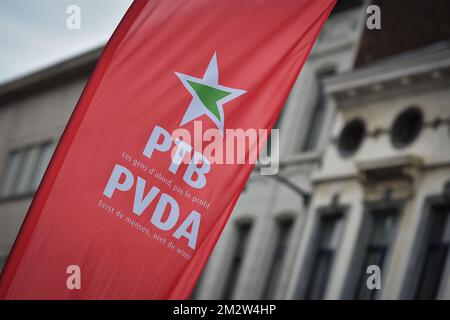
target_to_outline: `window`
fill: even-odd
[[[391,133],[391,139],[392,143],[395,148],[404,148],[408,146],[416,140],[420,133],[422,129],[423,125],[423,116],[421,110],[417,108],[413,107],[407,109],[401,113],[395,120],[392,126]]]
[[[310,117],[308,123],[304,141],[303,142],[302,151],[305,152],[314,150],[316,148],[321,130],[322,124],[324,118],[326,107],[326,96],[324,90],[323,83],[323,79],[332,75],[336,73],[334,69],[331,69],[326,71],[320,72],[317,77],[318,85],[318,97],[315,106],[314,106]]]
[[[364,139],[366,129],[365,128],[365,123],[360,119],[355,119],[350,121],[346,124],[342,130],[337,142],[340,155],[344,157],[348,157],[356,152],[362,143]]]
[[[446,205],[434,206],[430,219],[430,223],[426,235],[426,246],[425,253],[420,275],[418,287],[416,293],[416,299],[436,299],[438,294],[442,278],[445,271],[445,266],[448,259],[448,255],[450,243],[450,221],[449,217],[450,211],[450,204],[447,203]]]
[[[236,242],[234,250],[230,268],[227,276],[224,290],[222,296],[222,300],[229,300],[232,298],[236,285],[241,269],[250,233],[252,224],[249,222],[241,222],[236,225],[236,230],[237,234],[235,240]]]
[[[366,282],[367,275],[366,271],[368,266],[373,265],[377,265],[382,271],[386,262],[395,233],[397,222],[398,209],[387,209],[385,210],[373,210],[368,217],[369,219],[367,229],[364,228],[363,233],[368,237],[362,241],[364,241],[364,253],[359,275],[354,294],[354,299],[369,300],[375,299],[379,290],[368,290]]]
[[[0,193],[1,197],[5,197],[9,196],[12,192],[14,185],[15,179],[17,175],[19,168],[20,159],[20,155],[18,151],[10,152],[7,162],[1,185]]]
[[[31,190],[30,186],[32,177],[36,164],[39,151],[38,147],[28,147],[23,153],[22,158],[22,162],[21,169],[18,174],[15,190],[16,194],[23,194]]]
[[[262,299],[271,299],[275,298],[276,290],[278,287],[283,264],[284,259],[287,248],[289,238],[293,224],[293,219],[289,218],[289,219],[284,218],[277,221],[277,232],[275,242],[275,246],[268,274],[263,291]]]
[[[25,147],[27,148],[12,151],[9,155],[4,170],[3,177],[0,183],[0,198],[6,198],[12,196],[27,194],[35,191],[39,184],[47,167],[55,147],[55,143],[49,142],[44,144]]]
[[[36,191],[41,181],[53,154],[55,147],[55,143],[47,143],[42,146],[40,156],[38,160],[35,172],[31,181],[31,189]]]
[[[334,214],[323,214],[320,219],[319,226],[317,243],[317,247],[313,256],[313,260],[312,271],[306,291],[305,298],[315,300],[324,298],[336,251],[340,242],[343,226],[343,221],[341,212]]]

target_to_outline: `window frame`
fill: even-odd
[[[10,150],[6,155],[6,158],[3,165],[1,178],[0,183],[0,201],[4,199],[8,199],[9,198],[14,197],[14,192],[17,182],[18,175],[20,171],[22,164],[22,159],[23,155],[20,149],[15,148]],[[11,159],[13,155],[17,157],[16,161],[17,161],[15,170],[14,171],[13,176],[9,177],[9,172],[11,164]],[[3,191],[4,185],[6,178],[11,179],[10,183],[9,190],[5,191],[5,194],[3,195]]]
[[[429,241],[424,241],[424,239],[429,240],[428,233],[432,220],[432,215],[435,214],[434,209],[437,206],[443,206],[450,205],[450,182],[448,182],[442,194],[438,195],[432,195],[425,198],[418,227],[412,252],[410,256],[410,260],[404,283],[402,287],[400,299],[415,299],[419,287],[422,274],[426,261],[425,259],[426,251]],[[447,255],[447,261],[442,272],[442,277],[450,276],[450,251]],[[442,299],[446,285],[441,282],[436,295],[435,299]]]
[[[331,204],[331,205],[318,207],[315,211],[315,220],[313,224],[313,229],[309,241],[306,255],[302,269],[298,278],[295,296],[296,299],[306,299],[310,285],[309,283],[318,251],[319,251],[318,242],[321,230],[321,222],[323,218],[331,218],[334,216],[341,220],[342,226],[341,236],[338,244],[334,252],[334,256],[329,273],[328,280],[323,293],[323,299],[326,299],[330,283],[332,280],[333,271],[336,266],[336,258],[341,250],[346,231],[347,223],[346,215],[350,209],[349,205]]]
[[[51,149],[51,154],[46,165],[46,169],[49,165],[57,146],[57,139],[45,139],[45,140],[17,147],[10,148],[6,155],[1,174],[0,187],[3,187],[3,181],[8,174],[10,157],[15,153],[18,155],[18,166],[13,178],[10,190],[6,195],[0,195],[0,203],[10,201],[27,198],[35,194],[40,183],[40,182],[34,190],[34,184],[33,184],[45,147],[49,145]],[[34,149],[37,155],[31,164],[31,168],[26,182],[26,189],[22,191],[17,190],[18,185],[26,158],[28,152],[33,152]],[[43,175],[40,180],[42,182]]]
[[[269,262],[270,264],[266,273],[261,293],[261,299],[266,300],[275,299],[280,286],[280,280],[282,279],[283,271],[285,264],[290,241],[295,224],[295,217],[292,215],[283,215],[275,218],[275,243],[271,253]],[[287,235],[282,236],[286,226],[287,224]],[[283,247],[283,254],[279,252],[280,247]],[[284,245],[282,246],[283,236],[284,238]],[[276,275],[272,274],[276,272]]]
[[[386,214],[385,211],[394,211],[390,215],[394,215],[394,234],[388,248],[384,248],[383,266],[379,266],[381,270],[381,275],[382,289],[378,290],[374,289],[371,299],[379,299],[382,294],[384,286],[383,284],[386,276],[389,270],[392,255],[392,251],[398,238],[399,230],[399,226],[403,213],[405,200],[385,200],[364,203],[364,208],[363,220],[358,235],[358,240],[354,250],[353,258],[348,272],[344,298],[356,299],[358,288],[361,281],[364,281],[364,265],[368,252],[368,247],[371,246],[369,238],[373,227],[373,215],[382,214]]]
[[[250,219],[244,219],[233,222],[233,226],[234,240],[232,244],[231,257],[230,262],[226,271],[225,274],[223,287],[221,288],[220,297],[221,300],[232,300],[235,295],[240,276],[241,276],[242,268],[245,262],[245,253],[248,249],[249,244],[251,240],[252,232],[254,225],[254,221]],[[236,272],[234,265],[237,256],[236,254],[241,246],[240,241],[241,235],[239,235],[240,229],[246,229],[247,234],[245,236],[245,243],[242,250],[244,254],[240,258],[238,271]],[[236,274],[233,276],[234,272]]]

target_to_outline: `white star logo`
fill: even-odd
[[[247,92],[244,90],[236,89],[224,86],[219,84],[217,57],[215,52],[202,78],[195,77],[177,72],[175,73],[185,87],[193,97],[182,119],[180,126],[185,124],[205,114],[213,121],[223,136],[224,134],[224,118],[223,105],[228,102]]]

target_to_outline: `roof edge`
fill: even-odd
[[[100,56],[105,46],[101,46],[83,53],[64,60],[48,67],[43,68],[7,82],[0,84],[0,99],[5,97],[34,86],[34,85],[59,76],[68,72],[74,71],[84,67],[94,65]]]

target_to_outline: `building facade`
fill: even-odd
[[[371,299],[450,298],[449,211],[450,173],[450,108],[448,104],[450,93],[450,48],[446,42],[389,58],[365,67],[355,69],[365,25],[367,1],[341,1],[327,22],[285,105],[276,125],[280,130],[280,171],[276,177],[259,175],[259,170],[254,171],[193,293],[193,299]],[[98,49],[22,78],[0,86],[0,267],[8,255],[50,157],[101,51]],[[368,266],[378,266],[381,273],[381,290],[368,290],[366,283]]]
[[[295,278],[293,269],[297,260],[297,252],[302,236],[308,209],[307,199],[303,198],[285,183],[282,183],[270,176],[262,176],[255,170],[238,202],[194,292],[193,297],[197,299],[280,299],[293,298],[289,288]],[[276,127],[280,128],[280,170],[279,175],[307,193],[312,193],[311,174],[321,166],[322,153],[327,144],[331,126],[336,116],[336,109],[332,101],[327,98],[324,89],[324,79],[332,75],[352,70],[357,53],[359,41],[365,22],[365,8],[362,1],[352,1],[351,5],[336,9],[327,21],[295,85],[277,122]]]
[[[0,185],[0,267],[2,267],[10,251],[31,202],[34,193],[47,166],[56,145],[66,125],[86,82],[101,51],[96,50],[83,55],[79,56],[54,66],[0,86]]]
[[[444,42],[396,56],[346,74],[327,79],[325,89],[337,106],[337,115],[329,143],[324,152],[321,168],[315,171],[311,180],[314,191],[298,252],[293,274],[297,276],[289,291],[291,296],[300,298],[333,299],[450,299],[450,257],[448,253],[450,237],[450,106],[448,102],[450,91],[450,42]],[[367,286],[368,268],[371,264],[379,267],[381,272],[381,290],[369,290]]]

